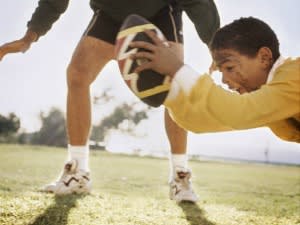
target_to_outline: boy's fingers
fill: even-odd
[[[136,73],[138,73],[144,70],[150,69],[152,65],[152,63],[150,62],[146,62],[138,66],[135,70]]]
[[[148,52],[138,52],[136,53],[131,55],[131,58],[134,59],[138,59],[142,58],[141,59],[145,58],[149,60],[153,60],[153,58],[154,58],[152,53]]]
[[[168,41],[165,43],[167,43],[169,47],[177,47],[178,43],[172,41]]]
[[[131,43],[130,46],[130,47],[135,48],[143,48],[150,51],[154,51],[155,49],[155,45],[153,45],[153,44],[141,41],[135,41]]]
[[[151,39],[154,43],[155,45],[159,46],[163,46],[167,45],[164,43],[168,43],[166,41],[162,41],[157,35],[154,31],[149,30],[145,30],[145,32]]]

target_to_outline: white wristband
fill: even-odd
[[[175,99],[177,96],[180,90],[181,90],[185,93],[188,94],[191,89],[201,75],[190,67],[191,66],[185,65],[183,65],[176,73],[172,81],[171,87],[167,97],[166,100],[166,101]]]

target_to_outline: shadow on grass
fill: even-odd
[[[40,215],[32,222],[28,224],[30,225],[64,225],[68,224],[68,215],[71,209],[75,207],[76,207],[77,200],[84,197],[86,195],[82,195],[74,194],[75,195],[55,196],[55,202],[51,205]]]
[[[182,202],[178,204],[182,209],[183,213],[184,212],[186,219],[189,223],[191,225],[216,225],[215,223],[211,222],[207,219],[206,219],[204,211],[201,209],[200,209],[198,205],[190,202]]]

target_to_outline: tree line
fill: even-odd
[[[10,113],[8,116],[0,115],[0,143],[16,143],[23,144],[42,145],[63,147],[67,146],[67,138],[66,123],[64,114],[59,108],[53,108],[47,113],[41,112],[39,116],[41,123],[41,127],[38,131],[30,133],[22,131],[20,131],[21,120],[14,113]],[[121,129],[120,125],[126,121],[126,127],[122,126],[122,131],[129,133],[133,133],[135,127],[143,120],[148,118],[147,114],[148,108],[137,110],[134,103],[130,104],[124,103],[114,108],[111,114],[105,117],[95,125],[92,127],[90,139],[95,143],[99,143],[104,141],[106,136],[111,129]],[[109,99],[106,92],[102,96],[94,98],[94,104],[97,104],[101,101],[107,102]]]

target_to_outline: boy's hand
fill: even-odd
[[[158,38],[154,32],[150,31],[144,31],[150,37],[154,44],[149,43],[140,41],[133,42],[130,46],[134,48],[141,48],[147,51],[142,51],[131,55],[131,59],[146,59],[149,61],[146,61],[136,68],[135,72],[140,73],[142,70],[151,69],[161,74],[169,75],[169,76],[173,77],[178,70],[180,69],[183,64],[183,48],[178,44],[174,42],[169,42],[163,41]]]
[[[0,60],[7,54],[12,53],[23,52],[23,53],[27,51],[32,43],[32,42],[36,41],[36,40],[38,36],[35,32],[28,30],[24,36],[24,37],[18,40],[7,43],[1,46],[0,47]]]

